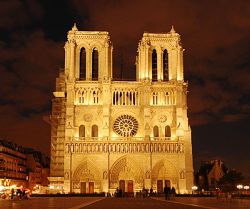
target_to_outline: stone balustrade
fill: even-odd
[[[142,87],[142,83],[136,83],[132,85],[125,84],[122,82],[113,82],[111,85],[111,90],[110,99],[112,106],[136,106],[140,105],[141,97],[144,96],[145,91]],[[90,81],[86,83],[78,83],[75,87],[75,105],[103,105],[103,94],[104,96],[103,89],[98,82],[90,82]],[[161,106],[176,105],[177,95],[176,91],[172,85],[168,84],[167,86],[157,85],[151,88],[148,93],[150,93],[149,99],[150,101],[150,105],[155,106]]]
[[[109,141],[111,140],[103,141],[82,141],[78,140],[80,141],[69,141],[65,142],[65,152],[69,154],[72,153],[78,154],[91,153],[184,153],[184,146],[183,142],[173,141],[172,142],[168,141],[140,141],[136,140],[126,141]]]

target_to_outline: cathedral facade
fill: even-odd
[[[136,58],[136,81],[115,81],[111,78],[113,73],[112,64],[112,55],[113,49],[108,32],[98,31],[79,31],[75,25],[68,33],[67,40],[65,44],[65,68],[60,70],[56,83],[56,88],[52,102],[51,129],[51,159],[50,184],[55,188],[61,188],[65,192],[85,193],[104,192],[113,192],[118,188],[129,193],[151,188],[155,191],[161,193],[165,185],[175,188],[178,193],[190,193],[193,185],[193,171],[191,133],[187,115],[187,84],[184,80],[183,71],[183,49],[180,42],[180,35],[172,29],[167,33],[144,33],[138,45],[138,54]]]

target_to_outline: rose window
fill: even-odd
[[[138,128],[138,124],[137,120],[133,117],[129,115],[121,115],[115,120],[114,125],[113,127],[115,132],[119,135],[125,137],[133,136],[136,135]]]

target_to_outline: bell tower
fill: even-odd
[[[110,79],[112,78],[112,54],[113,48],[110,39],[109,33],[101,31],[78,31],[78,30],[75,24],[69,32],[68,31],[67,41],[65,44],[65,66],[66,76],[68,76],[69,81],[75,80],[88,81],[98,81]]]
[[[157,81],[169,81],[174,80],[183,81],[183,49],[180,43],[180,34],[176,33],[173,27],[169,33],[149,33],[145,32],[138,46],[138,53],[136,65],[137,73],[136,73],[138,81],[145,80],[150,80],[154,82]]]

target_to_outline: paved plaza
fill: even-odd
[[[41,198],[33,198],[26,200],[0,200],[0,209],[167,209],[231,209],[250,209],[250,200],[242,199],[233,199],[229,200],[227,199],[205,198],[176,198],[175,200],[167,201],[163,198],[111,198],[89,197],[45,197]]]

